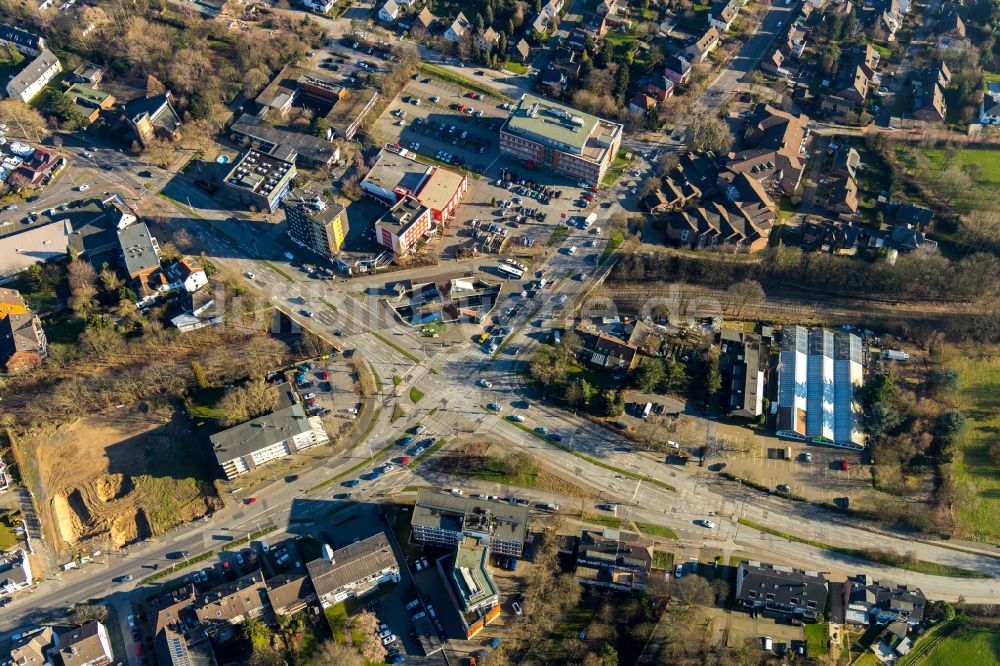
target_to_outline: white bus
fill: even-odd
[[[642,418],[645,419],[650,415],[652,408],[652,403],[648,402],[645,406],[642,413]]]
[[[505,263],[498,264],[498,269],[503,275],[516,279],[522,279],[525,272],[520,269]]]

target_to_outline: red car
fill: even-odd
[[[840,470],[845,471],[849,469],[849,463],[846,459],[842,459],[840,462]]]
[[[142,648],[140,644],[136,644],[135,647],[135,652],[137,656],[142,656],[143,652]]]
[[[592,186],[588,188],[591,192],[597,193],[599,190],[599,188],[595,186]]]
[[[329,378],[329,371],[325,370],[324,370],[319,373],[320,378],[323,380],[328,380]]]
[[[400,461],[400,464],[405,465],[410,463],[413,457],[409,456],[403,456]]]
[[[244,500],[244,501],[246,505],[250,505],[255,503],[258,501],[256,497],[249,497]]]

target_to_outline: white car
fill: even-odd
[[[451,488],[449,492],[453,495],[457,496],[461,496],[463,495],[463,491],[461,489],[457,488]]]
[[[252,272],[249,272],[249,271],[245,273],[245,277],[248,279],[253,280],[255,279],[255,274]]]
[[[81,153],[83,157],[89,159],[93,158],[93,153],[89,151],[85,151]]]
[[[397,640],[397,638],[394,634],[390,634],[390,635],[382,639],[383,645],[387,646],[393,643]]]
[[[716,527],[714,522],[710,520],[706,519],[700,519],[695,522],[701,526],[709,529],[713,529]]]
[[[315,393],[311,392],[306,394],[303,397],[304,400],[309,400],[315,398]]]
[[[523,611],[521,607],[518,602],[513,602],[512,604],[512,608],[515,614],[515,615],[519,617],[523,615]]]
[[[89,189],[89,185],[87,184],[82,184],[77,187],[77,191],[83,192]]]
[[[494,385],[489,380],[483,379],[479,379],[478,384],[482,387],[486,388],[490,388]]]
[[[391,629],[385,629],[385,630],[379,633],[378,636],[381,640],[387,638],[392,635],[392,633]]]
[[[522,423],[526,420],[525,419],[522,415],[518,414],[513,414],[508,417],[511,421]]]

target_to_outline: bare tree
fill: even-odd
[[[726,154],[733,144],[734,139],[728,124],[720,118],[706,114],[702,114],[694,117],[688,128],[688,149],[695,150],[713,151],[717,154]]]
[[[96,281],[98,276],[92,265],[85,261],[77,259],[70,263],[68,269],[68,282],[71,294],[70,301],[70,306],[78,310],[88,306],[97,293]]]
[[[224,413],[222,420],[224,425],[232,425],[244,422],[268,412],[274,407],[274,396],[270,386],[261,379],[254,379],[241,386],[232,389],[219,401],[218,408]]]
[[[330,640],[323,643],[318,652],[311,661],[318,666],[363,666],[363,662],[360,654],[354,649],[345,645],[338,643],[334,640]]]
[[[744,280],[732,284],[726,291],[727,304],[732,313],[736,316],[740,316],[745,308],[758,306],[764,302],[766,295],[763,288],[760,283],[753,280]]]
[[[37,110],[16,98],[0,99],[0,120],[6,124],[16,126],[20,134],[27,138],[31,138],[36,142],[40,142],[40,135],[46,128],[44,117]]]

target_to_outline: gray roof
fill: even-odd
[[[827,582],[820,572],[809,572],[772,564],[742,561],[738,567],[736,597],[737,602],[742,605],[764,607],[777,612],[802,613],[821,613],[825,610],[827,594]]]
[[[221,463],[241,457],[311,430],[311,426],[300,404],[295,404],[215,434],[210,437],[217,459]]]
[[[84,664],[100,660],[103,657],[107,657],[100,639],[98,631],[101,626],[98,621],[91,621],[81,626],[58,634],[59,658],[55,661],[70,666],[74,664]]]
[[[601,121],[607,123],[596,117],[531,95],[524,95],[512,111],[508,120],[504,127],[505,131],[539,142],[549,144],[555,143],[563,150],[580,155]]]
[[[58,57],[49,50],[43,50],[39,55],[28,63],[7,85],[7,91],[13,96],[19,96],[53,66],[59,63]]]
[[[420,490],[413,510],[412,525],[462,532],[488,533],[494,538],[504,541],[524,541],[526,537],[529,510],[528,506],[514,504],[498,501],[460,496],[429,490]]]
[[[159,258],[156,244],[145,223],[135,223],[117,232],[119,243],[123,256],[127,272],[131,275],[159,266]]]
[[[322,597],[388,568],[399,565],[384,532],[375,535],[332,552],[331,560],[321,558],[307,563],[306,567],[318,596]]]
[[[244,113],[232,127],[231,131],[259,141],[263,151],[274,155],[288,161],[296,162],[299,156],[314,163],[329,164],[333,162],[335,147],[332,143],[309,134],[284,130],[266,125],[256,116]]]
[[[45,44],[44,39],[40,36],[22,29],[11,26],[7,24],[0,23],[0,42],[10,43],[25,49],[35,51],[39,51],[43,49]]]

